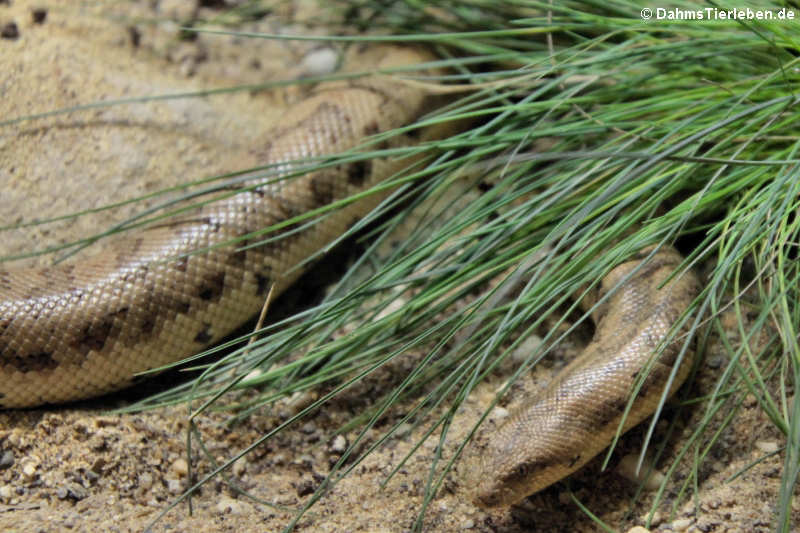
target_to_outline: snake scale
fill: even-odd
[[[101,253],[76,262],[35,270],[0,270],[0,408],[28,407],[91,397],[128,386],[136,374],[191,355],[220,340],[259,311],[270,288],[278,294],[303,274],[296,266],[338,237],[382,199],[378,194],[365,197],[335,211],[313,227],[297,227],[284,238],[244,249],[248,242],[225,243],[360,192],[409,165],[413,160],[385,158],[354,162],[309,173],[297,179],[277,181],[246,190],[158,226],[123,235]],[[653,350],[694,296],[697,283],[690,272],[659,288],[681,258],[669,249],[653,256],[601,309],[595,338],[583,355],[565,369],[539,397],[533,399],[496,432],[469,472],[477,478],[473,499],[478,506],[512,504],[572,472],[609,444],[631,391],[631,385]],[[265,164],[277,165],[284,174],[293,170],[291,161],[345,151],[360,144],[366,137],[411,123],[435,106],[435,98],[423,89],[382,76],[319,84],[309,96],[289,109],[265,144]],[[652,370],[626,423],[626,430],[654,411],[677,349],[670,345]],[[424,53],[411,49],[388,48],[378,68],[410,64],[430,59]],[[417,142],[414,131],[384,140],[382,148]],[[634,262],[619,266],[603,280],[605,288],[639,264]],[[689,367],[682,365],[672,389],[681,384]],[[212,248],[198,255],[191,251]],[[256,183],[241,183],[242,189]]]

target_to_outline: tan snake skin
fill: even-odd
[[[175,257],[220,244],[364,190],[410,164],[410,160],[377,159],[328,169],[241,193],[160,226],[123,236],[104,253],[75,263],[38,270],[0,270],[0,407],[22,407],[87,398],[130,385],[134,374],[187,357],[211,345],[258,312],[272,284],[277,295],[303,273],[293,267],[335,239],[379,201],[379,194],[357,201],[325,218],[321,223],[265,245],[241,250],[229,244],[203,254]],[[468,468],[476,504],[483,506],[509,505],[573,472],[611,442],[637,374],[646,364],[651,352],[696,294],[697,281],[690,272],[661,290],[657,288],[681,260],[677,252],[670,250],[655,255],[599,312],[595,339],[578,360],[569,365],[549,388],[511,417]],[[290,109],[265,144],[265,163],[279,164],[307,157],[337,153],[357,145],[367,136],[411,123],[432,106],[434,99],[424,89],[379,77],[320,85],[311,96]],[[627,430],[654,411],[678,348],[670,345],[652,370],[626,423]],[[429,59],[414,50],[391,48],[379,68],[414,63]],[[607,289],[639,263],[634,261],[617,267],[603,281]],[[415,142],[413,135],[400,135],[385,143],[387,147]],[[682,365],[671,392],[681,384],[690,366]]]
[[[594,314],[596,330],[592,341],[579,356],[559,373],[545,390],[522,404],[496,432],[492,432],[484,449],[475,449],[467,460],[466,477],[474,503],[482,507],[511,505],[565,477],[585,464],[612,442],[640,372],[647,368],[653,353],[698,292],[699,283],[693,273],[687,272],[658,289],[683,260],[676,250],[668,248],[658,252],[623,284]],[[622,430],[626,431],[654,412],[685,339],[676,338],[651,366]],[[602,281],[599,294],[604,294],[640,265],[641,259],[637,259],[617,266]],[[685,381],[694,359],[689,352],[682,361],[670,389],[670,395]]]
[[[334,212],[319,224],[263,246],[236,251],[247,242],[173,260],[179,255],[220,244],[359,192],[411,164],[408,158],[356,162],[243,192],[155,228],[124,236],[106,252],[76,263],[38,270],[0,270],[0,407],[22,407],[87,398],[127,386],[134,374],[187,357],[218,341],[259,311],[273,282],[276,295],[293,282],[303,271],[291,268],[339,236],[381,199],[376,194]],[[313,94],[288,110],[270,139],[265,139],[265,165],[344,151],[360,144],[367,136],[412,123],[431,107],[431,97],[422,90],[383,76],[318,85]],[[410,49],[387,48],[379,68],[418,63],[430,58]],[[386,147],[414,143],[413,134],[397,136],[382,145]]]

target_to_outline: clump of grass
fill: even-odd
[[[677,242],[688,253],[686,265],[712,264],[690,328],[703,346],[710,326],[722,332],[717,315],[725,306],[736,306],[742,340],[773,327],[777,332],[761,354],[751,353],[747,341],[733,347],[714,394],[704,400],[707,416],[682,451],[702,460],[721,431],[710,422],[721,409],[735,409],[749,392],[788,438],[777,529],[789,530],[789,501],[797,476],[798,432],[786,388],[774,392],[765,385],[771,373],[780,372],[788,386],[798,378],[796,216],[799,201],[796,43],[785,24],[757,22],[670,23],[640,20],[640,5],[629,2],[571,3],[460,1],[378,3],[368,0],[347,3],[347,14],[357,23],[435,48],[451,73],[443,82],[484,86],[455,102],[427,121],[473,116],[473,127],[447,140],[414,147],[439,156],[427,169],[412,176],[416,186],[400,188],[380,213],[391,213],[373,233],[377,243],[421,201],[439,195],[464,173],[491,187],[431,232],[422,231],[427,221],[379,265],[374,275],[357,283],[342,282],[321,305],[268,329],[262,340],[208,368],[202,381],[155,399],[167,403],[216,394],[228,384],[260,387],[261,394],[236,405],[241,417],[287,394],[326,384],[329,393],[297,415],[298,419],[394,358],[413,350],[426,350],[413,371],[367,414],[351,424],[360,429],[349,450],[357,449],[363,436],[399,399],[415,398],[415,406],[357,459],[346,453],[328,477],[333,483],[406,422],[428,424],[425,438],[434,434],[444,443],[456,409],[475,384],[495,368],[579,287],[597,281],[606,272],[646,245]],[[745,322],[741,294],[752,285],[759,289],[758,319]],[[551,332],[519,368],[517,376],[543,358],[559,339]],[[432,462],[427,488],[426,506],[451,464]],[[503,281],[465,306],[462,302],[498,276]],[[529,279],[514,298],[498,298],[521,279]],[[357,325],[341,336],[332,335],[344,324]],[[695,488],[696,477],[689,477],[680,491]],[[269,369],[252,378],[242,377],[255,368]],[[330,486],[325,482],[304,511]],[[227,382],[232,364],[240,373]]]
[[[712,417],[725,410],[733,412],[750,393],[787,438],[776,529],[788,532],[790,503],[800,465],[800,422],[795,415],[800,398],[788,392],[800,376],[798,353],[798,209],[800,202],[797,43],[789,24],[779,21],[642,21],[640,4],[624,0],[563,2],[456,0],[379,2],[364,0],[335,4],[353,25],[380,31],[399,41],[421,43],[435,50],[450,73],[438,82],[480,86],[424,120],[428,123],[471,117],[473,126],[450,138],[409,147],[406,151],[429,153],[429,166],[399,179],[400,187],[361,226],[369,227],[371,244],[356,266],[374,260],[379,243],[421,202],[442,194],[456,180],[469,179],[486,189],[458,213],[431,213],[414,232],[365,279],[345,278],[321,304],[259,331],[257,340],[208,365],[198,380],[157,396],[136,408],[203,400],[194,414],[214,405],[223,394],[252,386],[260,392],[230,399],[224,404],[240,419],[284,396],[325,385],[327,394],[242,452],[252,449],[390,361],[410,351],[425,351],[411,373],[351,427],[359,433],[302,513],[366,455],[408,422],[427,425],[426,435],[445,441],[456,409],[473,388],[575,293],[645,246],[676,243],[687,253],[686,266],[710,265],[702,294],[694,303],[692,333],[703,347],[710,331],[724,332],[717,316],[732,305],[739,318],[740,337],[748,340],[768,330],[771,341],[757,354],[748,342],[731,346],[714,394],[702,400],[707,415],[681,451],[703,459],[723,428],[711,426]],[[357,458],[352,456],[365,434],[397,401],[412,398],[416,402],[407,415]],[[552,331],[518,368],[516,378],[544,357],[561,338]],[[424,508],[436,493],[451,462],[431,464]],[[744,292],[756,288],[755,319],[745,320]],[[766,385],[776,373],[784,385],[777,392]],[[203,483],[235,461],[234,457],[198,482]],[[689,477],[680,491],[694,490],[698,478]],[[526,279],[514,297],[500,298],[521,282]],[[675,7],[699,9],[694,2],[677,2]],[[372,157],[380,152],[365,150],[354,157]],[[376,37],[345,37],[352,41],[371,41]],[[488,292],[488,281],[500,279]]]

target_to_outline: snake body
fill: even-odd
[[[362,191],[410,164],[409,158],[398,160],[388,158],[354,162],[246,190],[257,182],[241,183],[239,193],[163,224],[122,237],[102,253],[74,263],[37,270],[0,270],[0,407],[25,407],[92,397],[130,385],[135,374],[179,360],[212,345],[258,312],[270,288],[277,295],[303,273],[297,265],[338,237],[380,200],[379,194],[366,197],[333,211],[318,224],[294,227],[285,237],[258,245],[228,242]],[[635,380],[653,350],[694,296],[697,282],[689,272],[659,288],[681,259],[671,250],[657,254],[602,306],[595,338],[583,355],[566,368],[547,390],[529,402],[496,432],[470,471],[477,480],[474,501],[483,507],[514,503],[574,471],[611,442]],[[425,90],[381,77],[320,84],[312,95],[289,109],[266,143],[264,162],[290,173],[296,160],[340,152],[361,144],[365,137],[409,124],[431,108],[433,97]],[[674,345],[666,349],[646,379],[624,428],[631,427],[653,412],[677,351]],[[420,62],[428,57],[414,50],[393,48],[377,66],[383,68]],[[618,266],[602,283],[612,285],[639,264],[635,262]],[[387,147],[415,142],[413,134],[403,134],[385,142]],[[689,366],[682,365],[671,389],[682,383]]]
[[[119,239],[104,252],[76,263],[37,270],[0,270],[0,407],[25,407],[91,397],[128,386],[135,374],[187,357],[214,343],[259,312],[272,285],[275,296],[299,277],[303,270],[295,267],[335,239],[377,203],[379,195],[370,196],[334,211],[314,226],[289,228],[286,238],[247,248],[248,242],[225,243],[365,190],[410,164],[410,159],[384,158],[331,167],[290,180],[277,181],[210,204],[176,220]],[[290,107],[265,144],[264,162],[288,174],[292,169],[291,161],[339,153],[362,143],[366,137],[412,123],[430,108],[432,96],[420,89],[378,76],[318,85],[310,96]],[[414,50],[392,48],[376,54],[378,69],[417,63],[429,58]],[[414,142],[413,133],[386,140],[383,148]],[[208,253],[185,255],[210,248]],[[254,183],[241,183],[242,190]]]
[[[664,248],[644,263],[641,257],[619,265],[603,278],[598,294],[599,298],[622,281],[620,286],[594,313],[596,328],[592,341],[576,359],[564,368],[540,394],[525,401],[491,437],[484,449],[476,450],[467,469],[467,477],[472,481],[473,501],[482,508],[513,504],[561,479],[580,468],[612,442],[637,382],[646,371],[636,400],[624,421],[623,432],[636,425],[655,411],[685,340],[678,333],[653,362],[654,351],[663,343],[673,326],[698,293],[699,282],[691,271],[687,271],[665,283],[682,261],[680,254],[672,248]],[[672,394],[686,379],[694,358],[685,353],[667,393]]]

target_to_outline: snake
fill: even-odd
[[[190,356],[216,343],[258,313],[270,291],[275,297],[301,277],[308,259],[324,249],[365,216],[385,196],[360,194],[415,163],[420,157],[357,158],[311,171],[292,179],[244,180],[228,187],[233,194],[153,226],[120,234],[101,253],[39,269],[0,269],[0,408],[24,408],[86,399],[130,386],[139,374]],[[698,284],[690,271],[662,286],[681,258],[669,248],[653,256],[646,264],[626,263],[614,269],[603,280],[604,288],[638,269],[601,308],[595,337],[582,355],[564,369],[545,392],[529,401],[490,437],[490,443],[470,470],[477,477],[472,501],[483,507],[513,504],[574,471],[611,443],[635,378],[650,361],[650,354],[694,296]],[[420,143],[420,130],[404,128],[437,107],[441,99],[420,84],[401,83],[390,76],[380,75],[319,83],[302,101],[290,106],[264,142],[264,161],[280,178],[297,172],[301,160],[328,156],[360,147],[366,140],[399,127],[404,132],[376,140],[378,150]],[[631,427],[654,411],[677,351],[672,344],[663,351],[645,380],[624,429]],[[377,70],[420,63],[432,59],[426,52],[412,48],[388,47],[378,54]],[[311,223],[296,222],[298,217],[354,196],[358,197]],[[265,227],[286,226],[283,236],[266,240],[255,235]],[[676,389],[688,371],[683,363],[671,385]],[[447,133],[423,133],[434,138]]]
[[[76,261],[37,269],[0,270],[0,406],[17,408],[67,402],[100,395],[129,386],[136,375],[195,354],[225,337],[260,311],[270,290],[275,297],[300,277],[305,269],[298,266],[346,232],[383,198],[378,194],[365,196],[321,217],[314,223],[293,221],[305,214],[362,193],[415,162],[413,157],[382,157],[329,165],[290,180],[309,158],[323,158],[355,149],[368,138],[414,122],[435,106],[437,97],[428,91],[380,74],[318,84],[307,96],[289,107],[260,147],[264,166],[275,170],[268,180],[256,177],[226,187],[227,197],[143,230],[122,233],[101,252]],[[384,47],[355,53],[354,66],[367,59],[378,72],[431,59],[421,49]],[[387,151],[419,142],[419,133],[413,129],[399,135],[387,136],[369,148]],[[266,239],[253,234],[273,226],[282,226],[282,238]]]
[[[689,320],[678,323],[699,291],[699,280],[691,270],[677,271],[683,261],[681,254],[670,245],[654,250],[646,248],[605,275],[594,293],[590,293],[580,305],[585,308],[600,302],[592,314],[595,330],[592,339],[582,352],[559,372],[546,387],[532,397],[524,398],[484,444],[477,445],[468,457],[464,477],[475,505],[485,508],[514,505],[578,470],[613,442],[618,431],[624,433],[655,412],[665,391],[669,397],[685,382],[693,363],[692,337],[687,337]],[[628,404],[632,393],[638,394],[628,411]]]

